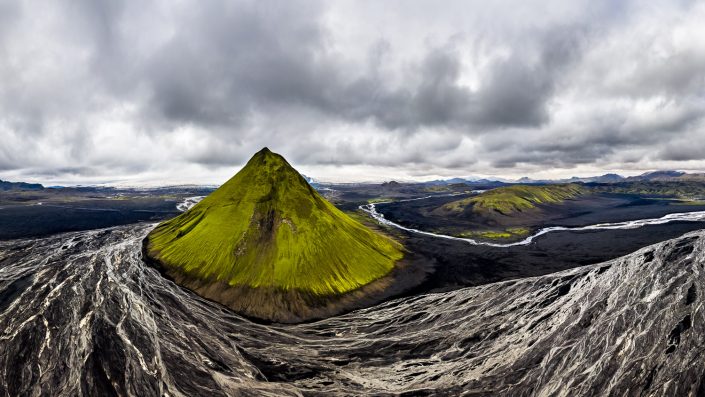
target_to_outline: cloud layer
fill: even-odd
[[[298,2],[294,1],[170,2],[146,4],[137,0],[49,2],[40,7],[27,1],[0,1],[0,177],[30,180],[88,182],[146,181],[154,183],[183,182],[221,182],[263,145],[283,154],[302,171],[328,179],[428,178],[447,175],[560,176],[606,171],[634,172],[656,168],[705,169],[705,40],[705,3],[701,1],[540,1],[459,1],[455,2],[385,1]]]

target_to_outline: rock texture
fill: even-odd
[[[400,299],[319,322],[291,326],[255,324],[172,283],[144,264],[140,257],[141,241],[152,226],[144,225],[68,234],[43,239],[0,242],[0,395],[142,395],[203,396],[402,395],[593,396],[597,395],[656,396],[704,395],[705,385],[705,230],[646,248],[609,262],[545,276]]]

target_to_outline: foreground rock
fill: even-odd
[[[159,225],[145,240],[145,257],[175,282],[205,297],[223,304],[246,316],[277,322],[295,322],[326,317],[348,310],[365,306],[396,293],[419,280],[407,275],[403,249],[399,243],[358,223],[325,200],[281,157],[265,148],[256,154],[238,174],[202,201],[181,215]]]

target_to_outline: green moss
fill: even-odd
[[[359,209],[354,211],[345,211],[344,214],[348,216],[355,221],[356,221],[363,225],[371,225],[374,227],[378,225],[373,221],[371,217]]]
[[[596,186],[594,189],[597,192],[613,193],[634,194],[645,196],[656,196],[671,197],[687,199],[698,199],[705,196],[705,184],[699,180],[691,180],[687,181],[647,181],[627,182]]]
[[[686,200],[682,201],[678,201],[674,203],[674,205],[678,205],[695,206],[700,206],[705,205],[705,201],[701,200]]]
[[[367,203],[370,204],[382,203],[389,202],[393,200],[392,198],[383,197],[380,197],[376,198],[372,198],[367,200]]]
[[[450,212],[463,212],[471,206],[473,212],[481,214],[496,212],[506,215],[535,209],[538,204],[560,203],[586,193],[588,189],[576,184],[565,184],[561,185],[542,185],[538,186],[528,185],[517,185],[502,187],[490,190],[475,196],[447,203],[441,208]]]
[[[512,237],[512,234],[508,232],[501,232],[487,231],[481,233],[480,236],[489,239],[501,239],[508,238]]]
[[[295,289],[321,295],[337,294],[353,290],[389,273],[396,262],[403,257],[401,245],[389,238],[367,228],[343,213],[324,199],[280,156],[271,152],[265,148],[254,156],[239,173],[189,211],[159,225],[148,237],[148,253],[166,266],[176,268],[197,279],[224,281],[234,286],[271,287],[287,290]]]
[[[525,236],[529,234],[531,230],[529,228],[525,227],[511,227],[513,228],[508,228],[507,231],[517,236]]]
[[[431,192],[446,192],[451,191],[451,188],[447,186],[443,185],[435,185],[433,186],[429,186],[425,188],[424,187],[424,191]]]
[[[501,230],[490,230],[468,231],[463,232],[458,235],[459,237],[474,238],[480,238],[490,240],[506,239],[523,237],[529,234],[530,230],[524,227],[514,227]]]

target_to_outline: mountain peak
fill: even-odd
[[[252,172],[259,173],[268,174],[276,172],[287,172],[299,175],[297,171],[288,163],[284,157],[279,154],[273,152],[266,147],[265,147],[253,155],[243,168],[243,171],[253,168],[256,170]]]
[[[283,161],[286,161],[282,156],[276,153],[272,152],[269,148],[265,147],[259,151],[254,154],[248,162],[249,163],[253,161],[254,160],[271,159],[275,159]]]
[[[253,155],[253,157],[264,156],[271,155],[269,154],[274,154],[269,148],[265,146],[259,151]]]

